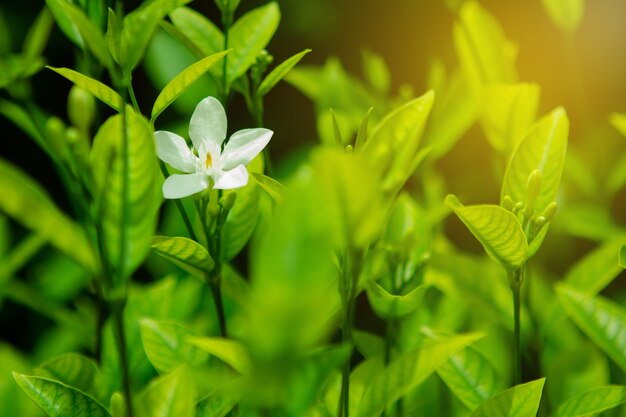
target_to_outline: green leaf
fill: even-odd
[[[482,99],[481,126],[487,138],[495,149],[508,157],[526,135],[535,121],[539,103],[540,89],[537,84],[523,83],[516,84],[498,84],[487,87]]]
[[[370,380],[363,393],[356,415],[360,417],[372,417],[377,416],[391,404],[416,387],[451,357],[451,356],[482,337],[478,334],[466,334],[437,340],[429,342],[420,348],[405,353],[387,367],[383,372]]]
[[[263,80],[259,86],[256,94],[261,97],[270,92],[278,82],[284,78],[291,70],[307,53],[311,52],[311,49],[306,49],[288,58],[270,72]]]
[[[146,354],[148,358],[157,371],[162,374],[174,371],[175,369],[184,364],[195,366],[202,364],[208,359],[208,355],[204,352],[192,344],[188,342],[188,338],[194,336],[193,332],[177,324],[149,319],[141,319],[139,323],[141,337]]]
[[[250,174],[254,180],[259,184],[264,191],[266,191],[275,202],[281,202],[284,196],[285,190],[286,192],[285,186],[276,180],[268,176],[258,173],[254,172]]]
[[[239,4],[241,0],[214,0],[219,9],[223,16],[224,15],[232,15],[235,11]]]
[[[147,121],[131,109],[125,108],[126,115],[118,114],[108,119],[102,126],[95,137],[91,154],[91,160],[95,183],[97,184],[96,201],[105,249],[112,273],[113,282],[107,283],[112,291],[124,291],[128,278],[141,263],[149,251],[156,224],[161,195],[157,180],[158,173],[153,132]]]
[[[386,173],[389,169],[389,175],[393,177],[394,169],[401,171],[407,178],[413,172],[407,172],[404,163],[408,160],[412,160],[418,149],[423,130],[434,101],[434,92],[430,91],[424,95],[405,104],[387,115],[374,129],[368,140],[362,148],[362,153],[372,160],[376,166],[380,168],[381,172]]]
[[[119,54],[119,65],[129,74],[136,67],[144,53],[157,26],[162,19],[169,13],[181,6],[187,4],[190,0],[156,0],[144,3],[145,4],[130,13],[124,18],[120,41]]]
[[[45,6],[38,15],[35,21],[27,33],[23,48],[23,52],[24,56],[33,58],[42,55],[49,38],[52,27],[54,23],[50,10]]]
[[[357,329],[353,329],[352,334],[353,341],[356,348],[364,357],[366,359],[372,358],[378,356],[382,357],[384,353],[386,343],[385,340],[381,337],[372,333],[361,331]]]
[[[422,302],[427,289],[427,286],[418,286],[405,295],[392,295],[376,282],[370,281],[367,286],[367,297],[372,308],[379,317],[386,319],[393,319],[402,317],[412,313],[420,306]]]
[[[59,382],[76,389],[94,398],[99,399],[98,394],[100,379],[100,374],[96,363],[92,360],[84,356],[76,354],[66,354],[50,360],[41,365],[37,369],[38,375]]]
[[[227,262],[234,258],[245,246],[250,239],[254,231],[258,221],[260,213],[259,199],[260,195],[260,190],[258,185],[254,181],[250,181],[245,187],[235,190],[227,191],[223,194],[230,193],[236,193],[237,195],[234,207],[230,212],[222,229],[222,260]],[[263,172],[263,155],[259,154],[251,163],[247,168],[249,173],[259,173]]]
[[[611,123],[620,133],[626,137],[626,114],[613,113],[610,117],[610,121]]]
[[[27,395],[45,411],[50,417],[64,417],[68,416],[79,417],[110,417],[110,415],[104,407],[91,397],[76,389],[55,381],[44,378],[13,373],[14,378]]]
[[[545,379],[544,378],[519,385],[501,392],[482,404],[469,415],[469,417],[536,417],[538,411]]]
[[[234,340],[214,337],[195,337],[189,338],[189,342],[204,351],[220,359],[242,374],[246,374],[250,372],[251,366],[250,355],[245,347],[240,343]]]
[[[605,386],[578,395],[570,399],[560,406],[551,417],[592,417],[602,412],[616,407],[626,401],[626,387],[622,386]]]
[[[541,0],[546,11],[553,22],[557,26],[566,33],[573,33],[578,27],[583,17],[585,4],[584,0]]]
[[[571,318],[584,333],[616,363],[621,369],[626,371],[626,329],[626,310],[617,304],[599,296],[588,296],[574,290],[562,284],[557,286],[557,297]]]
[[[34,118],[24,109],[20,106],[10,101],[6,100],[0,99],[0,113],[10,120],[36,142],[44,151],[49,152],[49,148],[44,138],[40,132]]]
[[[66,1],[60,1],[57,3],[62,3],[60,6],[69,17],[75,27],[78,31],[84,43],[98,60],[105,68],[112,68],[112,61],[105,37],[98,26],[88,18],[80,7]]]
[[[120,52],[121,36],[123,27],[123,23],[113,10],[109,8],[108,10],[107,29],[105,36],[107,43],[108,48],[111,55],[116,62],[120,63]]]
[[[587,295],[594,295],[598,293],[613,281],[620,273],[622,269],[616,260],[616,253],[620,251],[621,239],[618,240],[608,241],[587,254],[570,268],[565,277],[564,282],[573,289]]]
[[[363,67],[363,74],[370,85],[379,93],[383,95],[388,95],[391,83],[391,78],[389,69],[384,60],[383,57],[368,50],[364,50],[362,55]]]
[[[277,2],[271,2],[247,13],[237,20],[229,30],[227,47],[233,49],[227,60],[227,75],[226,83],[229,87],[231,83],[245,73],[252,64],[254,64],[259,53],[267,46],[278,26],[280,19],[280,12]]]
[[[461,7],[458,19],[454,26],[453,34],[455,47],[458,59],[473,89],[478,93],[486,85],[497,83],[508,83],[517,81],[517,75],[515,65],[515,60],[517,53],[517,47],[507,39],[497,19],[475,1],[465,1]]]
[[[225,417],[235,406],[239,400],[239,396],[229,393],[224,393],[216,390],[199,401],[197,405],[197,417]]]
[[[4,88],[10,86],[17,81],[28,77],[36,73],[44,66],[44,60],[40,57],[29,57],[22,55],[11,55],[0,58],[0,88]]]
[[[445,202],[481,243],[489,256],[507,269],[520,269],[527,260],[528,246],[526,237],[518,220],[512,213],[499,206],[487,205],[463,206],[454,195],[448,195]]]
[[[568,139],[569,121],[564,109],[558,108],[537,122],[535,126],[525,139],[519,145],[507,167],[503,183],[501,195],[501,203],[507,195],[513,200],[514,204],[518,202],[527,203],[528,189],[527,185],[530,174],[537,169],[541,175],[541,188],[534,202],[534,212],[541,214],[549,204],[556,200],[563,170]]]
[[[98,270],[98,263],[90,241],[86,237],[82,229],[56,207],[42,188],[23,172],[0,158],[0,187],[4,197],[0,199],[0,210],[4,212],[26,227],[39,235],[65,254],[75,260],[89,271],[94,272]]]
[[[202,279],[213,269],[215,263],[208,251],[202,246],[193,240],[183,237],[175,237],[155,236],[152,240],[152,251],[161,256],[171,261],[188,272]]]
[[[48,68],[64,77],[80,87],[86,90],[92,94],[97,98],[118,112],[121,111],[123,104],[123,99],[112,89],[101,82],[75,71],[67,68],[57,68],[46,66]]]
[[[472,411],[481,404],[505,388],[504,382],[488,360],[481,354],[471,347],[467,348],[455,354],[443,365],[437,369],[439,375],[454,394]]]
[[[626,269],[626,245],[625,245],[621,247],[619,254],[619,263],[621,267]]]
[[[189,66],[168,83],[158,96],[153,106],[151,114],[151,120],[154,121],[160,114],[164,110],[189,87],[209,70],[214,64],[222,59],[229,51],[224,51],[209,56]]]
[[[45,0],[47,5],[59,27],[66,37],[78,47],[83,48],[84,46],[84,42],[77,27],[69,16],[65,11],[65,0]]]
[[[138,397],[136,404],[137,417],[195,417],[195,389],[192,378],[188,376],[184,368],[154,380]]]
[[[208,56],[223,50],[224,46],[224,38],[222,33],[219,28],[203,15],[195,10],[185,7],[181,7],[170,13],[170,17],[175,27],[183,34],[206,56]],[[221,68],[215,68],[215,74],[221,74]]]

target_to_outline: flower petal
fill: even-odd
[[[266,147],[273,134],[271,130],[259,128],[253,129],[245,129],[238,131],[232,135],[225,147],[221,157],[222,167],[225,171],[231,169],[241,164],[246,165]]]
[[[208,177],[204,174],[183,174],[185,175],[175,174],[168,177],[163,184],[163,194],[165,199],[176,199],[186,197],[197,193],[206,189],[209,185]]]
[[[185,140],[178,135],[167,131],[158,131],[154,133],[155,139],[157,156],[163,161],[175,168],[184,172],[191,173],[195,171],[195,157],[189,148]]]
[[[227,125],[227,120],[225,111],[221,103],[215,97],[207,97],[198,104],[190,120],[189,134],[196,150],[202,153],[206,153],[210,144],[220,147],[226,137]]]
[[[248,173],[246,168],[244,165],[240,165],[235,168],[231,170],[227,171],[223,171],[218,174],[215,179],[214,189],[231,189],[240,188],[244,186],[248,183]]]

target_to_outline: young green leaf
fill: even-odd
[[[106,40],[109,51],[114,60],[118,63],[120,62],[120,49],[122,32],[123,26],[123,22],[115,13],[110,7],[108,10],[107,27],[107,31],[105,35]]]
[[[626,311],[619,305],[600,296],[588,296],[574,290],[563,284],[557,286],[557,297],[571,318],[586,335],[626,372],[626,337]]]
[[[170,17],[175,27],[184,35],[206,56],[208,56],[223,50],[224,46],[224,38],[222,33],[217,26],[203,15],[190,8],[185,7],[181,7],[170,13]],[[216,67],[214,72],[221,75],[221,68]]]
[[[0,159],[0,187],[4,197],[0,199],[0,211],[4,212],[45,239],[52,245],[90,271],[94,272],[98,270],[98,263],[90,241],[86,237],[80,227],[58,209],[40,186],[24,173],[7,162]]]
[[[84,43],[103,66],[110,69],[113,64],[106,40],[104,35],[98,26],[87,17],[81,8],[67,1],[59,1],[65,13],[71,20],[77,29]]]
[[[183,237],[175,237],[155,236],[152,240],[151,248],[153,252],[171,261],[183,269],[196,276],[202,279],[213,269],[215,263],[208,251],[202,246],[193,240]]]
[[[285,190],[286,192],[285,186],[276,180],[268,176],[256,172],[252,172],[251,175],[254,180],[260,185],[262,189],[268,193],[273,200],[277,202],[281,202],[284,196]]]
[[[78,28],[69,15],[65,11],[65,0],[45,0],[46,4],[53,16],[57,24],[66,37],[78,47],[83,48],[84,46],[84,42],[82,37]]]
[[[214,0],[220,11],[223,15],[232,15],[235,11],[239,4],[241,0]]]
[[[625,245],[621,247],[619,254],[619,263],[621,267],[626,269],[626,245]]]
[[[102,126],[95,137],[91,154],[91,161],[95,183],[97,187],[96,194],[99,219],[101,223],[106,255],[114,273],[108,289],[118,291],[124,289],[128,278],[140,264],[148,253],[156,224],[158,211],[161,201],[161,193],[157,184],[158,169],[155,156],[156,152],[152,128],[144,118],[128,107],[123,110],[125,114],[118,114],[108,119]]]
[[[626,387],[622,386],[605,386],[578,395],[570,399],[559,407],[552,417],[590,417],[615,407],[626,402]]]
[[[111,417],[106,409],[94,399],[75,388],[70,387],[61,383],[44,378],[13,373],[15,380],[28,396],[38,405],[51,417],[64,417],[68,416],[79,417]]]
[[[141,417],[195,417],[195,387],[193,383],[193,379],[188,375],[184,368],[177,370],[170,374],[161,377],[152,382],[144,391],[140,393],[137,399],[136,406],[137,415]]]
[[[476,92],[480,92],[483,86],[496,83],[508,83],[517,81],[517,75],[515,65],[517,47],[508,40],[496,18],[475,1],[465,1],[461,7],[458,20],[455,24],[453,33],[456,52],[460,63],[471,85]]]
[[[572,33],[577,29],[584,15],[584,0],[542,0],[543,6],[555,25],[565,32]]]
[[[538,411],[545,379],[544,378],[519,385],[496,394],[495,396],[483,403],[470,414],[469,417],[536,417]]]
[[[120,41],[119,52],[119,64],[129,75],[139,62],[159,22],[172,11],[190,2],[192,0],[155,0],[146,3],[130,13],[124,18]]]
[[[92,360],[84,356],[76,354],[65,354],[65,355],[52,359],[39,366],[37,370],[38,375],[61,383],[79,390],[83,393],[91,396],[96,399],[99,399],[99,385],[101,376],[96,363]]]
[[[537,84],[523,83],[516,84],[501,84],[491,85],[486,88],[482,99],[481,126],[487,138],[495,149],[507,157],[516,149],[519,143],[525,136],[535,121],[537,111],[539,103],[540,89]]]
[[[59,74],[92,94],[97,98],[118,112],[121,111],[123,104],[123,99],[112,89],[101,82],[75,71],[67,68],[57,68],[46,66],[51,70]]]
[[[207,360],[209,356],[205,352],[188,342],[188,338],[194,336],[194,333],[180,325],[172,323],[144,318],[140,320],[139,325],[141,337],[146,354],[148,358],[157,371],[163,374],[171,372],[180,366],[186,364],[192,366],[198,366]]]
[[[24,56],[33,58],[41,55],[48,41],[52,27],[54,23],[50,10],[45,6],[38,15],[35,21],[27,33],[23,48],[23,52]]]
[[[392,363],[378,376],[371,378],[363,393],[356,415],[360,417],[372,417],[377,416],[390,405],[417,386],[449,359],[451,356],[482,337],[480,334],[468,334],[439,339],[429,342],[420,348],[407,352]]]
[[[404,159],[412,159],[417,151],[424,128],[434,101],[434,92],[430,91],[422,96],[409,102],[388,114],[374,129],[368,140],[362,148],[362,153],[372,160],[382,173],[386,173],[390,168],[399,166]]]
[[[370,281],[367,286],[367,297],[372,308],[379,317],[386,319],[396,319],[407,315],[415,311],[421,304],[427,289],[427,286],[419,286],[404,295],[393,295],[388,292],[376,282]]]
[[[151,120],[153,121],[177,98],[188,88],[211,68],[214,64],[222,59],[229,51],[224,51],[209,56],[195,63],[188,67],[168,83],[160,93],[153,106],[151,114]]]
[[[280,12],[277,2],[271,2],[266,5],[257,8],[247,13],[237,20],[229,30],[228,44],[227,47],[233,49],[227,60],[227,75],[226,82],[229,87],[235,80],[245,73],[256,60],[259,53],[267,46],[278,26],[280,19]]]
[[[445,364],[438,368],[438,374],[450,389],[470,410],[474,410],[481,404],[505,388],[504,382],[488,360],[481,354],[471,347],[467,348],[453,355]]]
[[[527,260],[528,248],[526,237],[517,218],[510,212],[499,206],[489,205],[463,206],[454,195],[448,195],[445,202],[481,243],[489,256],[506,268],[515,270],[521,268]]]
[[[362,54],[363,72],[368,83],[379,93],[386,96],[388,94],[391,83],[391,78],[389,69],[382,56],[376,54],[369,50],[365,50]]]
[[[542,178],[540,191],[534,200],[534,213],[541,214],[556,198],[563,169],[568,139],[569,121],[564,109],[559,107],[537,122],[535,126],[525,139],[519,145],[507,167],[502,187],[501,203],[507,195],[513,200],[514,204],[527,201],[529,175],[534,171],[538,170]]]
[[[283,79],[291,70],[305,55],[311,51],[311,49],[306,49],[296,54],[284,61],[270,72],[260,84],[257,91],[257,94],[260,98],[270,92],[279,81]]]
[[[242,374],[247,374],[251,368],[251,362],[249,353],[242,344],[234,340],[212,337],[213,338],[205,337],[190,337],[187,341],[202,350],[220,359]]]

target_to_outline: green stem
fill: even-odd
[[[191,239],[195,241],[198,241],[197,237],[194,230],[190,220],[188,216],[180,199],[175,199],[174,201],[177,208],[181,216],[187,230]],[[166,178],[170,175],[168,169],[163,161],[159,160],[159,166],[164,177]]]
[[[221,291],[221,271],[217,271],[212,273],[209,279],[209,287],[210,287],[217,314],[219,325],[220,330],[220,334],[223,338],[227,338],[228,336],[227,328],[222,296]],[[217,269],[217,267],[213,270]]]
[[[122,385],[127,411],[126,417],[133,417],[132,393],[131,390],[128,357],[125,331],[123,319],[123,315],[125,300],[113,306],[113,318],[119,357],[122,373]]]
[[[132,103],[134,108],[137,112],[137,113],[141,114],[141,112],[136,98],[132,84],[132,82],[129,82],[128,87],[128,92]]]
[[[227,70],[228,54],[223,57],[223,78],[224,100],[224,106],[226,106],[228,100],[229,94],[229,88],[228,83]],[[227,18],[223,18],[224,40],[224,51],[228,50],[229,36],[230,23]]]
[[[512,273],[510,279],[511,288],[513,297],[514,323],[514,385],[519,385],[522,381],[522,369],[521,346],[521,322],[520,318],[521,306],[521,300],[520,293],[522,281],[522,271],[521,269]]]
[[[355,285],[350,256],[346,254],[343,267],[343,294],[342,298],[343,304],[343,316],[342,339],[342,343],[352,343],[352,331],[355,309]],[[340,399],[338,413],[338,417],[349,417],[349,394],[350,386],[351,358],[348,358],[343,368]]]

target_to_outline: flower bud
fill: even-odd
[[[529,207],[532,207],[534,204],[535,199],[536,199],[540,192],[542,183],[542,176],[540,171],[535,169],[531,173],[528,178],[527,185],[527,202]]]
[[[523,203],[521,202],[517,202],[513,208],[513,212],[515,213],[521,211],[523,207]]]
[[[66,128],[62,120],[58,118],[53,116],[48,119],[46,123],[46,128],[50,142],[51,147],[54,152],[58,155],[63,155],[64,150],[65,146],[65,132]]]
[[[71,123],[74,126],[85,132],[88,131],[94,119],[95,111],[95,101],[92,95],[82,88],[75,85],[71,88],[68,99],[67,108],[68,116]]]
[[[545,209],[543,213],[543,217],[546,219],[546,222],[551,222],[554,217],[556,213],[558,206],[556,202],[551,202]]]
[[[347,145],[345,148],[345,152],[349,154],[352,154],[353,153],[353,149],[352,145]]]
[[[543,216],[537,216],[533,221],[535,227],[537,231],[541,229],[546,223],[546,218]]]
[[[514,203],[511,197],[507,195],[503,198],[502,203],[502,207],[507,210],[509,211],[513,211],[514,207]]]

